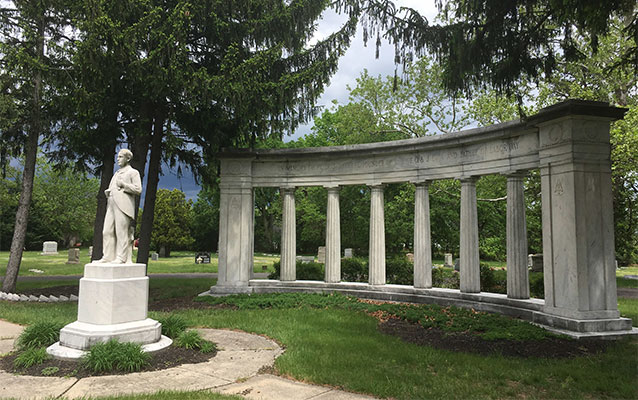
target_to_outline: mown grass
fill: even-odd
[[[173,314],[178,315],[190,326],[242,330],[266,335],[278,341],[286,347],[286,352],[276,360],[275,368],[281,373],[304,381],[341,387],[347,390],[400,399],[435,398],[638,398],[638,340],[625,340],[613,344],[605,354],[570,359],[510,358],[497,355],[485,356],[440,350],[430,347],[413,345],[378,332],[376,319],[364,312],[315,301],[316,306],[298,306],[282,305],[274,298],[252,296],[250,302],[272,303],[265,308],[244,306],[238,309],[192,309],[171,313],[150,312],[150,317],[157,319]],[[13,303],[0,301],[0,318],[23,324],[30,324],[46,315],[68,323],[76,319],[77,304],[53,304]],[[170,398],[199,399],[199,392],[181,394],[117,397],[122,398],[159,399]],[[183,283],[185,292],[199,290],[194,279],[173,279],[172,285],[176,287]],[[619,299],[621,313],[624,306],[637,307],[632,299]],[[202,285],[210,286],[208,279]]]
[[[80,264],[66,264],[67,258],[67,250],[60,250],[58,255],[42,255],[37,251],[30,251],[24,252],[20,270],[20,276],[49,276],[82,275],[84,265],[90,261],[88,257],[88,249],[82,248],[80,252]],[[218,261],[216,253],[211,253],[211,264],[195,264],[195,252],[178,251],[172,253],[170,257],[160,259],[156,261],[148,260],[148,274],[165,273],[218,273]],[[279,259],[279,255],[270,255],[255,253],[254,272],[265,272],[269,273],[274,271],[272,264]],[[0,277],[5,274],[9,255],[8,251],[0,252]],[[28,271],[32,269],[43,271],[43,273]],[[133,259],[137,256],[135,251]],[[266,266],[265,271],[262,266]]]

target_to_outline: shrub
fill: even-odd
[[[432,275],[433,287],[447,288],[452,289],[460,289],[460,276],[458,272],[450,268],[440,267],[442,268],[433,268]]]
[[[45,348],[41,347],[42,348],[28,348],[24,351],[19,354],[14,360],[14,367],[19,368],[28,368],[34,365],[40,364],[49,358]]]
[[[162,325],[162,334],[172,339],[177,338],[180,334],[186,330],[187,324],[185,320],[181,317],[177,315],[170,315],[164,318],[159,318],[158,320]]]
[[[150,355],[144,352],[139,344],[131,343],[122,343],[115,340],[110,341],[92,346],[82,360],[82,365],[94,373],[105,372],[116,370],[126,372],[134,372],[139,371],[145,366],[149,364]]]
[[[200,352],[204,353],[208,353],[216,350],[216,345],[212,342],[206,340],[202,338],[198,331],[192,330],[181,332],[177,338],[174,343],[176,346],[181,347],[188,349],[199,349]]]
[[[56,321],[40,321],[24,329],[24,330],[18,339],[17,345],[19,350],[31,349],[50,346],[59,340],[59,335],[60,331],[65,325]]]
[[[412,285],[414,281],[413,276],[414,276],[413,272],[414,268],[413,263],[410,262],[405,255],[401,254],[392,257],[386,260],[386,281],[393,284]]]
[[[308,263],[304,263],[298,259],[296,262],[296,280],[324,280],[324,275],[323,264],[316,263],[312,262]],[[276,261],[273,265],[275,271],[270,273],[268,277],[270,279],[280,279],[281,269],[281,265],[280,261]]]
[[[51,376],[55,374],[59,371],[59,367],[55,366],[51,366],[42,369],[41,374],[44,376]]]
[[[544,299],[544,276],[542,272],[530,272],[529,276],[530,284],[530,296],[535,298]]]
[[[484,263],[480,263],[480,285],[482,291],[490,291],[489,289],[495,286],[496,280],[493,269],[488,264]]]
[[[358,258],[345,258],[341,260],[341,271],[342,281],[351,282],[368,282],[368,266],[366,262],[362,259]]]

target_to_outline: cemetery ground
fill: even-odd
[[[603,342],[589,342],[550,337],[538,338],[537,331],[500,324],[505,318],[448,309],[428,315],[435,320],[443,319],[445,323],[424,328],[422,323],[411,322],[422,308],[372,302],[360,302],[339,296],[301,295],[297,294],[237,296],[221,301],[214,298],[195,300],[197,295],[216,283],[210,279],[150,278],[149,317],[156,319],[178,314],[191,327],[200,327],[239,330],[267,336],[281,344],[287,351],[276,360],[274,370],[267,372],[298,380],[386,398],[556,398],[575,397],[598,398],[638,398],[638,339]],[[14,303],[0,300],[0,318],[23,325],[29,325],[46,318],[65,324],[74,321],[77,315],[77,303]],[[36,294],[77,287],[77,279],[57,281],[20,281],[18,288],[21,292]],[[619,297],[619,308],[622,314],[638,320],[638,299]],[[186,398],[210,398],[200,392],[143,395],[143,399]],[[468,316],[498,339],[486,339],[466,326]],[[624,288],[638,290],[638,281],[618,277]],[[635,268],[620,271],[636,275]],[[461,332],[446,327],[460,326]]]

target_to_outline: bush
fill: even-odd
[[[530,297],[532,297],[540,299],[544,299],[544,276],[542,272],[530,272],[529,276],[530,284]]]
[[[124,372],[135,372],[140,371],[144,366],[149,365],[150,355],[144,352],[139,344],[131,343],[122,343],[115,340],[111,340],[105,343],[100,343],[92,346],[82,360],[82,365],[88,369],[95,373],[106,372],[116,370]]]
[[[164,318],[159,318],[158,320],[162,325],[162,334],[172,339],[177,338],[181,333],[185,331],[187,327],[187,323],[182,317],[175,315],[170,315]]]
[[[28,368],[34,365],[40,364],[49,358],[45,348],[41,347],[42,348],[29,348],[24,351],[17,356],[14,360],[14,367],[19,368]]]
[[[59,341],[59,335],[60,331],[65,325],[56,321],[42,321],[26,327],[18,339],[18,349],[21,350],[32,349],[49,346]]]
[[[342,281],[349,282],[368,282],[368,265],[363,259],[357,258],[345,258],[341,260],[341,273]]]
[[[460,274],[452,269],[450,268],[442,267],[440,268],[433,268],[432,275],[433,287],[447,288],[452,289],[460,289]]]
[[[212,342],[206,340],[202,338],[198,331],[192,330],[181,332],[177,338],[174,343],[176,346],[181,347],[188,349],[199,349],[200,352],[204,353],[208,353],[216,350],[216,345]]]
[[[405,255],[401,254],[392,257],[386,260],[386,281],[393,284],[410,285],[414,284],[414,273],[413,275],[414,268],[413,263],[409,261]]]
[[[296,262],[296,280],[315,280],[324,281],[324,264],[314,263],[316,262],[304,263],[298,259]],[[269,274],[268,279],[280,279],[281,269],[281,265],[280,261],[276,261],[273,265],[275,271]]]

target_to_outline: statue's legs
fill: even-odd
[[[107,211],[105,217],[103,229],[103,256],[99,262],[113,262],[116,258],[116,227],[115,214],[120,210],[114,210],[116,207],[114,203],[115,202],[108,198],[107,207]]]
[[[128,263],[132,262],[132,244],[133,240],[131,236],[130,228],[133,220],[114,205],[114,220],[116,241],[114,262],[119,263]]]

